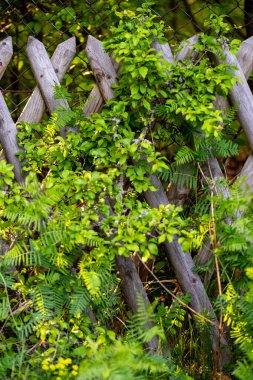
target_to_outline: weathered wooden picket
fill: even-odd
[[[76,43],[74,37],[58,45],[50,60],[43,44],[33,37],[29,37],[27,48],[27,54],[30,64],[38,85],[34,90],[16,123],[23,121],[30,123],[39,123],[46,108],[52,113],[59,106],[69,109],[69,105],[66,100],[55,100],[54,95],[54,86],[59,85],[76,53]],[[176,236],[172,243],[165,242],[164,247],[177,279],[183,291],[192,293],[190,306],[194,312],[201,313],[206,310],[213,322],[212,341],[214,350],[217,350],[219,343],[219,333],[218,322],[208,297],[204,286],[198,274],[193,271],[194,263],[190,254],[184,254]],[[86,53],[96,80],[96,84],[90,94],[84,106],[83,113],[87,116],[100,111],[105,103],[114,97],[112,85],[117,83],[117,77],[118,65],[112,61],[103,49],[101,43],[90,35],[87,42]],[[249,141],[249,145],[253,150],[253,97],[247,83],[247,79],[253,68],[253,36],[242,43],[237,59],[228,50],[224,49],[224,53],[227,63],[231,63],[239,68],[234,74],[241,77],[241,81],[236,84],[231,92],[230,97],[231,103],[239,106],[238,117]],[[17,143],[17,134],[16,125],[13,121],[3,96],[0,91],[0,142],[7,160],[13,164],[15,177],[18,182],[23,182],[24,178],[19,160],[16,155],[20,149]],[[117,256],[116,261],[122,282],[121,286],[128,306],[135,312],[137,308],[137,293],[142,294],[144,301],[149,304],[147,295],[135,266],[131,258]],[[157,207],[161,204],[165,205],[172,203],[169,199],[159,179],[151,175],[151,180],[158,190],[156,192],[146,191],[143,196],[151,207]],[[3,75],[12,57],[12,39],[8,37],[0,43],[0,80]],[[212,181],[223,178],[223,173],[216,158],[206,163],[205,172],[206,177]],[[193,46],[197,39],[196,35],[183,44],[182,50],[176,55],[175,60],[185,59],[192,52]],[[174,59],[169,44],[161,45],[155,40],[153,46],[157,52],[161,52],[165,60],[172,63]],[[242,171],[251,187],[253,186],[253,159],[251,155],[246,162]],[[217,97],[216,107],[223,110],[228,104],[223,98]],[[229,357],[229,348],[222,350],[222,360],[225,364]],[[205,261],[207,256],[206,247],[199,254],[200,263]],[[157,339],[153,339],[149,344],[149,349],[155,351],[158,344]],[[229,191],[227,187],[216,189],[226,197],[229,197]],[[64,137],[69,130],[68,126],[61,129],[60,134]],[[184,197],[188,194],[187,188]],[[225,338],[223,342],[226,347]]]

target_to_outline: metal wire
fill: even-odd
[[[33,36],[43,42],[50,57],[58,44],[75,35],[77,40],[77,54],[63,81],[70,93],[74,94],[74,103],[84,102],[93,86],[94,81],[93,76],[89,69],[84,51],[88,33],[98,38],[108,34],[114,18],[114,11],[126,5],[126,1],[120,0],[88,0],[84,1],[68,0],[56,0],[52,2],[43,0],[0,0],[0,40],[12,35],[14,55],[1,81],[0,85],[14,120],[18,118],[36,83],[25,52],[28,37]],[[172,47],[185,38],[190,37],[194,34],[205,30],[205,21],[209,19],[211,14],[226,14],[226,21],[230,23],[233,36],[244,40],[253,28],[252,15],[248,13],[244,1],[226,0],[169,0],[161,2],[157,0],[150,8],[157,17],[164,21],[168,40]],[[128,0],[129,7],[136,8],[145,0]]]

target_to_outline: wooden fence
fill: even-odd
[[[58,45],[50,60],[43,44],[33,37],[29,37],[26,52],[38,85],[27,102],[17,122],[39,123],[46,108],[52,113],[58,107],[70,108],[66,100],[58,100],[54,98],[54,86],[59,85],[75,55],[76,49],[75,37],[71,38]],[[172,243],[164,242],[164,248],[175,272],[176,277],[183,291],[191,293],[191,309],[196,313],[202,313],[204,309],[209,312],[210,317],[213,321],[212,341],[214,350],[217,350],[219,343],[219,331],[217,319],[207,295],[205,288],[198,274],[192,270],[195,265],[190,254],[184,254],[176,236]],[[112,87],[117,81],[118,65],[112,61],[103,49],[101,43],[90,35],[87,42],[86,52],[89,62],[96,80],[96,84],[88,97],[83,110],[84,115],[88,116],[101,110],[104,103],[113,98],[114,94]],[[231,102],[239,106],[238,117],[249,141],[249,145],[253,150],[253,97],[246,80],[253,68],[253,36],[242,43],[237,59],[224,47],[224,54],[227,62],[239,68],[234,73],[242,79],[234,87],[230,95]],[[0,142],[3,148],[7,161],[14,165],[14,172],[16,180],[22,183],[24,179],[19,161],[16,155],[20,149],[17,143],[16,134],[17,136],[16,125],[13,120],[1,92],[0,93]],[[144,288],[132,259],[128,257],[117,256],[116,261],[122,282],[122,288],[128,306],[135,312],[137,308],[137,294],[141,293],[145,302],[149,302]],[[155,40],[153,46],[157,52],[161,52],[164,59],[168,61],[185,59],[192,51],[193,45],[197,40],[197,36],[193,36],[184,44],[179,54],[174,58],[168,44],[161,45]],[[171,203],[159,179],[151,175],[151,180],[157,188],[157,192],[145,191],[144,196],[148,204],[152,207],[159,207],[160,204],[167,205]],[[12,57],[12,39],[8,37],[0,43],[0,80],[3,75]],[[206,163],[205,175],[212,181],[223,177],[222,171],[217,160],[213,158]],[[247,160],[242,171],[251,187],[253,186],[253,159],[251,155]],[[217,96],[216,105],[219,109],[227,108],[227,101]],[[157,339],[153,339],[148,345],[151,350],[157,350]],[[221,192],[225,197],[229,197],[229,190],[226,186],[216,191]],[[223,363],[228,360],[229,354],[228,349],[222,351]],[[205,247],[199,256],[200,261],[206,260],[207,253]],[[69,129],[65,127],[59,132],[64,138]]]

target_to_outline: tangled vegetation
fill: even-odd
[[[117,20],[103,46],[120,64],[118,84],[114,88],[115,98],[108,102],[101,112],[88,117],[82,114],[82,108],[67,110],[60,109],[47,120],[35,126],[23,123],[19,127],[18,139],[21,150],[19,156],[25,176],[25,183],[15,182],[12,165],[0,160],[0,214],[2,253],[0,264],[0,316],[1,328],[0,379],[83,379],[131,380],[136,379],[211,379],[226,373],[240,379],[253,379],[253,308],[252,193],[246,190],[244,180],[230,184],[226,179],[215,181],[205,175],[206,162],[215,158],[221,163],[228,157],[236,155],[243,140],[235,109],[224,112],[214,107],[216,95],[226,96],[236,82],[230,67],[224,63],[214,67],[211,54],[222,54],[219,38],[227,42],[228,25],[220,18],[212,18],[209,25],[213,35],[200,34],[194,49],[198,51],[197,57],[190,56],[187,60],[169,63],[152,46],[153,40],[166,44],[162,24],[150,11],[147,3],[134,12],[126,9],[115,13]],[[191,309],[191,293],[183,293],[165,254],[163,242],[173,242],[175,234],[186,253],[196,259],[195,270],[203,280],[211,303],[218,317],[222,316],[222,328],[228,326],[226,336],[234,358],[223,370],[213,359],[209,330],[214,320],[204,309],[200,316]],[[148,308],[141,295],[137,295],[138,311],[129,311],[121,292],[121,280],[114,260],[118,257],[135,257],[136,265],[145,270],[144,286],[151,303]],[[151,175],[159,176],[168,193],[171,185],[188,188],[188,198],[181,207],[171,204],[153,208],[148,205],[143,194],[157,191]],[[213,253],[209,261],[199,264],[199,251],[209,244]],[[75,127],[79,133],[69,132],[65,139],[58,133],[66,125]],[[147,343],[159,339],[157,352],[148,352]],[[216,188],[229,187],[229,197],[224,197]],[[56,88],[56,97],[69,97],[65,90]],[[232,48],[236,51],[239,41],[233,41]],[[212,270],[218,261],[218,273]],[[208,281],[203,279],[211,273]]]

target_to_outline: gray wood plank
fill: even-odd
[[[1,91],[0,92],[0,142],[3,148],[4,152],[6,158],[9,163],[13,164],[14,168],[14,173],[15,177],[18,182],[24,182],[24,177],[21,172],[21,166],[18,158],[16,154],[21,151],[17,143],[17,132],[15,124],[13,121]]]
[[[239,49],[237,58],[242,70],[243,71],[246,78],[248,79],[253,69],[253,37],[250,37],[241,43],[240,49]]]
[[[70,109],[68,102],[64,99],[55,99],[54,92],[54,86],[60,86],[60,83],[55,71],[44,46],[40,41],[32,37],[29,37],[28,40],[26,52],[31,65],[32,70],[40,89],[42,95],[50,113],[52,113],[58,108]],[[69,131],[73,131],[73,129],[66,126],[61,129],[60,134],[63,138]]]
[[[252,190],[253,192],[253,155],[251,154],[247,159],[240,173],[240,177],[245,177],[246,183],[251,192]],[[249,189],[245,188],[246,191]]]
[[[12,39],[11,37],[8,37],[6,38],[0,42],[0,79],[1,79],[11,59],[13,54],[13,50]]]
[[[238,82],[234,85],[229,95],[231,102],[238,105],[238,117],[246,135],[251,149],[253,150],[253,97],[244,74],[241,68],[237,59],[227,48],[223,48],[224,60],[217,58],[218,63],[226,63],[236,67],[236,69],[231,69],[235,77],[238,78]]]
[[[51,58],[51,62],[59,82],[61,82],[66,72],[76,53],[76,41],[74,36],[58,45],[52,57]],[[37,123],[41,120],[46,107],[45,108],[45,103],[38,86],[36,86],[31,96],[25,106],[19,118],[18,119],[17,123],[24,121],[30,123]]]
[[[155,50],[156,52],[161,53],[160,57],[170,63],[172,63],[174,60],[174,58],[170,47],[168,43],[164,44],[160,44],[157,40],[156,38],[152,43],[151,45]]]
[[[90,35],[88,37],[86,48],[86,53],[96,81],[105,102],[111,100],[114,96],[114,92],[112,88],[112,85],[117,83],[117,74],[114,68],[110,58],[103,48],[99,40]]]
[[[175,59],[177,61],[184,60],[190,56],[193,51],[194,45],[195,44],[198,42],[198,37],[197,35],[193,35],[193,36],[186,40],[181,43],[179,47],[180,49],[180,51],[176,54]]]
[[[104,101],[98,86],[96,85],[95,85],[91,92],[86,101],[83,109],[83,113],[85,116],[89,116],[93,113],[97,113],[101,111],[102,107],[103,107]]]

